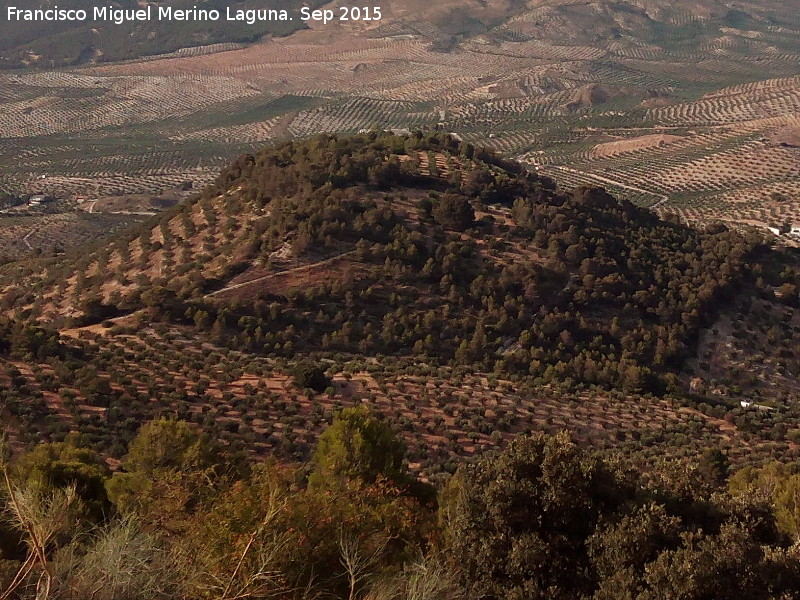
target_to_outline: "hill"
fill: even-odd
[[[405,137],[374,133],[348,138],[320,136],[241,156],[206,190],[135,229],[77,253],[8,265],[2,268],[2,306],[15,321],[56,325],[75,354],[53,360],[26,341],[13,355],[37,357],[35,366],[11,360],[8,373],[16,389],[39,390],[35,411],[13,391],[4,404],[32,437],[47,423],[48,435],[62,435],[74,428],[90,434],[106,450],[130,436],[141,418],[174,411],[223,432],[228,440],[247,440],[254,453],[279,445],[287,454],[303,456],[327,414],[341,404],[368,402],[386,408],[413,440],[412,462],[431,475],[450,462],[454,453],[471,452],[521,430],[572,428],[585,442],[606,446],[626,439],[646,461],[659,447],[679,445],[696,426],[711,436],[697,443],[724,445],[738,461],[750,462],[767,453],[790,456],[795,451],[789,428],[798,418],[793,396],[799,361],[791,327],[797,327],[797,263],[793,255],[769,250],[759,238],[719,226],[698,231],[659,217],[594,187],[560,194],[551,181],[443,133]],[[305,398],[292,373],[301,365],[315,365],[332,378]],[[766,377],[739,382],[728,373],[743,361],[760,361]],[[742,398],[769,403],[766,410],[747,411],[738,405]],[[646,414],[660,415],[651,439]],[[742,328],[765,332],[745,339]]]
[[[721,229],[701,233],[660,220],[628,203],[621,203],[599,190],[581,189],[570,195],[555,194],[552,183],[511,166],[511,172],[482,162],[480,151],[446,136],[411,137],[314,138],[306,143],[289,143],[255,156],[243,155],[199,198],[161,216],[159,224],[126,239],[115,240],[58,274],[51,268],[50,276],[69,283],[62,294],[43,288],[30,317],[57,321],[57,315],[93,319],[83,305],[95,298],[112,311],[144,307],[150,293],[173,294],[177,301],[210,312],[211,324],[221,315],[221,306],[237,305],[224,324],[252,318],[239,334],[251,337],[260,328],[303,326],[304,334],[290,339],[278,331],[272,344],[255,339],[244,347],[259,351],[290,342],[295,349],[323,350],[327,339],[332,350],[359,351],[351,340],[360,340],[362,353],[385,353],[398,344],[403,355],[416,346],[421,355],[435,351],[442,358],[493,366],[497,362],[541,376],[549,368],[591,383],[622,384],[629,359],[636,389],[650,376],[636,368],[652,364],[656,371],[680,364],[698,328],[710,322],[711,311],[748,277],[745,267],[759,243]],[[335,316],[344,307],[360,321],[346,328]],[[284,319],[265,312],[265,303],[283,303]],[[303,306],[327,307],[317,316]],[[26,290],[33,296],[39,291],[34,283]],[[19,307],[25,296],[12,300]]]
[[[733,8],[718,0],[653,2],[645,0],[626,0],[622,2],[577,3],[563,0],[525,2],[521,0],[502,0],[428,3],[417,0],[401,0],[383,8],[380,21],[351,24],[377,38],[395,35],[422,35],[440,51],[449,51],[465,40],[481,38],[492,43],[539,40],[561,45],[568,40],[573,44],[603,47],[620,43],[640,47],[665,43],[676,48],[689,44],[695,46],[730,29],[750,30],[772,27],[791,27],[797,24],[783,4],[776,2],[740,2]],[[209,51],[219,51],[238,43],[252,43],[267,35],[286,35],[308,26],[295,16],[292,21],[249,24],[242,22],[185,20],[124,23],[95,22],[90,12],[89,22],[10,21],[4,18],[0,23],[0,68],[53,68],[100,62],[112,62],[169,53],[187,47],[210,46]],[[144,4],[133,0],[117,0],[108,4],[110,8],[129,10],[148,6],[213,10],[266,8],[253,0],[238,0],[233,3],[210,0],[195,3],[188,0],[153,0]],[[323,4],[336,8],[341,2],[298,3],[291,0],[282,0],[267,7],[295,11],[305,4],[314,8]],[[66,0],[57,6],[65,10],[94,8],[82,0]],[[21,10],[42,8],[32,0],[21,0],[14,5]]]

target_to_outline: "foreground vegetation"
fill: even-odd
[[[401,441],[378,415],[362,408],[342,410],[322,437],[311,461],[303,465],[253,464],[220,448],[191,424],[163,419],[144,425],[131,443],[119,470],[111,475],[105,463],[75,437],[63,443],[42,445],[3,464],[5,520],[0,536],[2,598],[19,599],[306,598],[455,600],[459,598],[534,599],[789,599],[800,586],[800,555],[794,543],[800,532],[800,479],[796,467],[776,465],[741,471],[728,480],[727,461],[722,453],[709,451],[696,468],[668,461],[644,475],[621,462],[581,451],[566,435],[519,437],[502,453],[493,452],[462,466],[442,489],[416,481],[407,471]]]

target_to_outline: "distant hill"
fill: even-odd
[[[152,21],[144,23],[127,23],[120,25],[108,22],[63,22],[49,23],[41,22],[7,21],[4,14],[0,22],[0,69],[27,67],[50,68],[102,62],[112,62],[172,52],[182,48],[225,43],[249,43],[267,35],[284,36],[305,26],[298,20],[288,22],[274,21],[257,23],[253,25],[223,20],[215,22]],[[264,3],[253,0],[238,0],[231,2],[224,0],[158,0],[148,3],[154,6],[170,6],[176,8],[194,7],[220,10],[224,16],[226,7],[233,9],[265,8]],[[85,0],[65,0],[56,4],[61,9],[81,8],[90,12],[98,3]],[[296,9],[302,4],[294,0],[279,0],[270,3],[268,8],[283,9]],[[106,5],[130,10],[143,6],[136,0],[115,0]],[[48,6],[37,0],[21,0],[14,5],[21,9],[34,9]],[[318,6],[321,0],[303,3],[303,5]]]
[[[459,42],[477,37],[494,43],[541,40],[555,44],[581,44],[601,48],[619,44],[646,47],[651,44],[667,48],[685,49],[685,45],[700,46],[723,34],[726,28],[761,31],[797,28],[796,12],[775,1],[737,3],[735,8],[717,0],[655,2],[648,0],[624,0],[620,2],[577,3],[570,0],[538,0],[526,3],[521,0],[501,0],[429,3],[418,0],[401,0],[382,7],[381,22],[335,26],[348,36],[348,27],[368,27],[376,37],[410,33],[428,38],[436,49],[451,51]],[[267,35],[284,36],[306,27],[300,20],[251,24],[226,22],[155,22],[133,24],[12,22],[2,19],[0,23],[0,69],[27,67],[50,68],[102,62],[112,62],[168,53],[182,48],[230,43],[251,43]],[[159,6],[214,8],[224,12],[226,8],[271,8],[293,10],[305,5],[316,7],[325,4],[324,0],[305,1],[279,0],[266,6],[256,0],[202,0],[153,0],[147,4]],[[57,4],[62,9],[94,7],[84,0],[65,0]],[[137,8],[142,4],[134,0],[114,0],[108,5],[123,8]],[[41,8],[39,0],[21,0],[15,4],[20,8]],[[326,4],[333,6],[342,5],[339,1]]]
[[[585,45],[602,48],[617,44],[644,46],[651,44],[667,47],[698,46],[723,33],[724,29],[760,30],[797,27],[797,12],[784,3],[774,0],[738,2],[734,4],[717,0],[688,1],[684,0],[633,0],[589,2],[576,2],[572,0],[535,0],[528,2],[509,0],[428,3],[417,0],[401,0],[393,3],[386,12],[388,18],[384,24],[391,29],[405,26],[442,41],[448,39],[453,43],[478,36],[495,42],[540,40],[559,45]]]

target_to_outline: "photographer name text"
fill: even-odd
[[[108,6],[97,6],[88,10],[80,9],[62,9],[58,7],[35,9],[24,9],[11,6],[6,9],[6,17],[8,21],[26,22],[105,22],[121,25],[128,23],[159,21],[190,22],[205,22],[228,21],[253,25],[261,22],[278,21],[292,21],[298,19],[305,22],[318,22],[324,24],[339,22],[379,21],[381,17],[381,8],[376,6],[359,6],[318,9],[303,7],[296,11],[290,11],[283,9],[237,9],[229,7],[224,10],[197,8],[179,9],[168,6],[148,6],[136,9],[124,9]]]

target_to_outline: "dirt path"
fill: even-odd
[[[22,239],[22,242],[26,245],[29,250],[33,250],[33,248],[29,242],[28,239],[34,232],[34,230],[30,230]]]
[[[616,181],[606,177],[583,171],[581,171],[568,167],[556,165],[547,165],[546,168],[557,169],[571,173],[576,175],[588,177],[607,184],[632,191],[648,195],[658,196],[660,199],[648,208],[652,210],[658,208],[670,200],[669,195],[660,194]]]
[[[351,250],[317,262],[292,268],[285,270],[268,274],[242,283],[232,284],[218,290],[206,294],[206,297],[214,296],[230,290],[238,289],[249,285],[276,277],[303,271],[328,264],[343,257],[354,254],[357,250]]]
[[[119,211],[112,211],[104,214],[124,215],[147,216],[154,216],[158,214],[157,212],[149,211],[134,211],[123,210]]]

